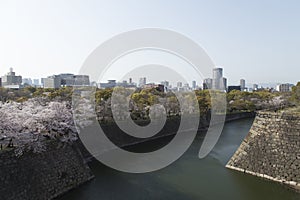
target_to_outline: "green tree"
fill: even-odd
[[[209,90],[199,90],[195,91],[195,92],[197,99],[201,115],[203,113],[207,113],[211,108],[211,98]]]
[[[110,89],[97,89],[95,95],[97,105],[98,103],[99,105],[102,101],[106,101],[111,97],[113,89],[109,88]]]
[[[8,90],[2,87],[0,87],[0,100],[1,102],[5,102],[8,101],[9,95],[8,94]]]
[[[297,85],[292,88],[292,91],[291,100],[295,103],[299,105],[300,105],[300,82],[298,82]]]

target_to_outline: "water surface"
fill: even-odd
[[[250,129],[253,119],[244,119],[226,123],[220,139],[211,153],[204,160],[197,157],[203,138],[203,134],[199,134],[190,148],[178,161],[163,169],[155,172],[143,174],[132,174],[124,173],[111,169],[96,161],[89,164],[96,177],[94,180],[74,190],[59,198],[59,200],[103,200],[110,199],[117,200],[121,199],[138,200],[168,199],[173,200],[218,200],[222,199],[227,200],[300,200],[300,194],[296,193],[288,188],[276,183],[256,177],[227,169],[224,167]],[[143,151],[149,145],[158,145],[165,142],[164,140],[153,141],[138,145],[130,148]]]

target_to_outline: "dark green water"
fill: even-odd
[[[96,161],[89,164],[96,176],[94,180],[74,190],[59,198],[59,200],[104,200],[108,199],[121,200],[165,199],[176,200],[182,199],[187,200],[191,199],[200,200],[218,200],[222,199],[227,200],[300,200],[300,194],[297,193],[277,183],[265,180],[249,175],[227,169],[224,167],[250,129],[253,119],[243,119],[226,124],[219,141],[211,153],[206,158],[201,160],[197,157],[203,136],[199,135],[190,148],[181,158],[168,167],[156,172],[141,174],[131,174],[119,172],[109,168]],[[161,141],[154,141],[134,147],[142,150],[149,145],[158,145]]]

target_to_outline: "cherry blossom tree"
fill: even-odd
[[[45,99],[38,98],[34,98],[21,103],[14,102],[2,103],[0,105],[0,137],[1,141],[9,141],[9,145],[14,146],[18,154],[22,154],[26,150],[32,150],[35,152],[39,152],[45,150],[45,146],[43,141],[47,138],[57,139],[63,142],[71,142],[77,139],[76,129],[74,125],[70,102],[62,102],[54,101],[50,102]]]

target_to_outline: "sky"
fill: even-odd
[[[300,1],[296,0],[281,1],[277,0],[266,0],[238,1],[232,0],[220,1],[212,0],[208,1],[194,0],[181,1],[177,0],[111,0],[107,1],[79,0],[0,0],[0,75],[4,75],[12,66],[16,73],[24,77],[39,78],[61,73],[78,73],[85,60],[95,48],[112,37],[123,32],[141,28],[153,27],[173,30],[187,36],[202,46],[216,65],[224,67],[224,76],[228,78],[228,85],[238,85],[241,78],[245,78],[247,83],[295,83],[300,80],[300,11]]]

